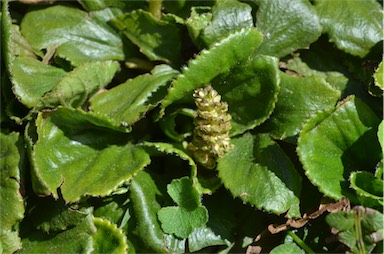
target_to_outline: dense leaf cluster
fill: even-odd
[[[222,253],[287,253],[324,252],[383,253],[383,160],[384,134],[382,97],[384,88],[382,56],[383,26],[382,4],[374,0],[298,0],[134,1],[120,0],[36,1],[1,1],[1,27],[2,67],[1,106],[0,253],[183,253],[187,252]],[[204,164],[196,151],[202,151],[209,156],[209,164]],[[209,86],[214,96],[205,96],[200,88]],[[220,145],[213,135],[221,134],[226,143]],[[207,151],[216,147],[221,151]]]

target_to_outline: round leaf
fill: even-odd
[[[335,43],[338,48],[350,54],[362,57],[368,54],[371,48],[377,43],[383,39],[383,18],[382,7],[376,0],[345,0],[341,1],[325,0],[315,0],[315,7],[317,11],[324,30],[328,35],[331,41]]]
[[[256,26],[264,35],[263,41],[257,51],[259,53],[278,57],[282,57],[298,49],[307,47],[321,36],[321,28],[318,16],[309,1],[305,0],[261,0],[257,2],[259,6],[256,15]]]
[[[114,253],[118,254],[119,253],[123,254],[128,252],[128,246],[126,236],[121,229],[117,228],[117,226],[109,221],[101,218],[94,218],[94,223],[97,229],[96,233],[92,235],[93,240],[94,244],[94,249],[92,253]]]
[[[254,29],[243,29],[240,31],[233,33],[213,46],[208,50],[204,50],[193,60],[188,63],[188,67],[184,68],[182,73],[177,78],[170,89],[166,98],[162,104],[163,112],[166,107],[175,102],[189,96],[192,100],[192,93],[195,89],[208,83],[218,75],[227,73],[232,68],[239,64],[242,61],[246,60],[260,43],[262,38],[260,33]]]
[[[219,158],[217,168],[220,177],[225,187],[230,190],[233,196],[238,197],[244,201],[259,208],[279,214],[287,212],[290,217],[300,216],[299,205],[299,194],[301,190],[301,179],[290,160],[283,150],[266,135],[253,136],[246,132],[243,136],[232,140],[234,148],[221,158]]]
[[[111,10],[107,9],[97,12],[91,13],[91,15],[78,9],[59,5],[50,7],[39,9],[28,12],[24,17],[21,24],[21,32],[30,43],[34,49],[39,50],[46,49],[49,47],[55,47],[57,55],[66,59],[76,66],[88,61],[97,60],[124,60],[125,57],[122,44],[122,40],[116,31],[107,25],[107,21],[114,16]]]
[[[182,238],[186,238],[192,233],[193,229],[201,227],[208,221],[208,212],[204,206],[200,206],[193,210],[188,210],[182,207],[166,207],[161,209],[158,213],[159,220],[161,221],[161,225],[164,232],[171,234],[175,234],[177,236]]]
[[[181,207],[185,208],[188,210],[192,210],[197,208],[200,204],[200,196],[197,190],[193,187],[192,182],[188,177],[184,177],[180,179],[175,179],[168,185],[167,186],[167,191],[168,193],[176,204]]]
[[[119,186],[128,181],[140,170],[146,166],[150,161],[149,157],[143,148],[137,147],[123,138],[122,134],[111,132],[92,123],[102,120],[86,114],[79,110],[73,110],[60,107],[56,112],[39,113],[36,124],[38,138],[33,147],[32,158],[35,179],[33,182],[35,191],[41,194],[48,195],[52,193],[53,197],[58,197],[57,188],[61,188],[62,195],[67,202],[73,202],[79,200],[81,196],[87,195],[96,196],[104,196],[109,194]]]
[[[280,85],[280,90],[276,107],[268,121],[262,126],[269,131],[272,136],[278,139],[282,139],[294,136],[298,134],[304,122],[312,115],[318,111],[327,109],[333,107],[337,102],[341,94],[340,91],[335,89],[328,84],[324,79],[317,76],[305,77],[297,77],[288,75],[284,73],[280,73],[281,80]]]
[[[91,98],[90,102],[92,111],[108,116],[112,120],[118,125],[128,126],[139,120],[148,110],[156,106],[165,96],[166,83],[178,73],[167,65],[159,65],[153,69],[151,74],[146,74],[139,76],[109,90],[109,91],[98,94]]]
[[[232,118],[231,125],[232,123],[231,135],[233,136],[242,133],[259,125],[267,119],[273,111],[278,96],[280,79],[279,76],[278,59],[273,57],[259,55],[253,59],[246,61],[230,70],[229,74],[221,76],[212,82],[214,86],[222,97],[222,100],[228,103],[228,109]]]
[[[202,33],[202,38],[207,46],[211,46],[215,42],[222,38],[227,36],[231,33],[242,28],[248,28],[253,27],[253,19],[251,14],[252,8],[248,4],[240,2],[233,0],[225,0],[221,1],[217,1],[215,5],[212,8],[212,18],[209,23],[204,29]]]
[[[165,250],[181,253],[185,252],[184,245],[185,247],[185,240],[176,239],[173,235],[165,235],[161,229],[157,214],[157,213],[161,208],[157,200],[157,196],[161,195],[161,194],[151,176],[146,171],[140,171],[133,179],[130,186],[130,197],[132,201],[134,213],[138,221],[136,230],[138,235],[144,240],[144,245],[154,252],[161,253]]]
[[[315,185],[327,196],[338,199],[347,194],[349,186],[347,184],[348,178],[350,173],[362,168],[373,169],[381,156],[381,152],[376,135],[379,122],[379,118],[372,112],[370,108],[357,98],[352,96],[345,100],[335,109],[328,111],[319,113],[310,118],[303,128],[299,136],[297,151],[307,176],[311,181]]]
[[[156,19],[151,13],[141,10],[136,10],[122,15],[110,21],[112,24],[135,44],[139,47],[141,52],[151,60],[159,60],[176,65],[180,64],[181,40],[178,27],[174,24],[166,21]]]
[[[17,98],[25,105],[30,108],[37,106],[42,96],[53,89],[67,73],[62,69],[45,64],[35,59],[27,57],[19,57],[14,60],[11,74],[11,78],[13,86],[13,91]]]

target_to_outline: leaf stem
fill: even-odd
[[[161,17],[162,1],[163,0],[149,0],[149,10],[150,12],[155,18],[160,19]]]
[[[304,250],[306,251],[304,252],[311,254],[315,254],[315,253],[304,241],[293,232],[290,230],[286,232],[289,234],[287,235],[291,236],[294,241]]]
[[[362,235],[361,220],[362,214],[361,210],[357,210],[354,215],[355,225],[355,235],[357,243],[359,253],[361,254],[365,254],[366,253],[363,239]]]

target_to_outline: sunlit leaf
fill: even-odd
[[[161,208],[158,212],[158,217],[161,222],[161,226],[164,232],[175,235],[182,238],[187,238],[192,233],[193,229],[201,227],[208,221],[208,212],[206,208],[200,204],[200,196],[197,190],[193,186],[192,182],[187,176],[182,178],[173,180],[167,187],[167,192],[178,206],[174,206]]]
[[[382,8],[378,2],[374,0],[345,0],[341,1],[325,0],[315,0],[315,7],[320,19],[323,29],[328,35],[331,41],[335,43],[337,47],[353,55],[364,57],[374,45],[383,39],[383,25],[382,21],[383,17]]]
[[[233,140],[234,148],[221,158],[219,158],[217,168],[219,175],[225,187],[230,190],[233,196],[241,198],[245,202],[264,210],[280,214],[288,211],[288,216],[300,216],[299,207],[299,197],[301,189],[301,179],[290,160],[281,148],[266,135],[260,135],[254,136],[246,132],[244,135]]]
[[[303,128],[299,136],[297,151],[307,176],[314,185],[318,186],[319,190],[326,195],[333,198],[338,199],[347,194],[349,189],[348,182],[349,174],[353,171],[364,169],[373,169],[378,161],[381,159],[381,150],[376,135],[379,122],[379,118],[372,112],[370,108],[357,98],[350,97],[334,109],[319,113],[310,118]]]
[[[111,120],[115,121],[117,125],[127,126],[131,125],[145,115],[146,112],[154,107],[165,97],[166,93],[164,88],[167,88],[167,82],[177,74],[177,71],[165,65],[159,65],[152,70],[151,74],[147,74],[139,76],[113,88],[110,90],[96,95],[90,100],[91,104],[90,107],[92,111],[108,116]]]
[[[93,240],[94,244],[94,250],[91,252],[95,254],[100,253],[114,253],[118,254],[127,253],[129,247],[127,243],[126,235],[114,224],[107,220],[100,218],[94,218],[94,223],[97,230],[95,234],[92,235]]]
[[[97,60],[125,60],[125,55],[122,45],[123,43],[121,38],[115,30],[106,23],[111,19],[121,12],[114,13],[114,10],[107,9],[93,13],[89,15],[85,12],[75,8],[65,6],[57,5],[51,7],[34,10],[27,13],[24,17],[21,24],[21,32],[35,50],[42,50],[53,46],[56,50],[56,55],[69,61],[76,66],[88,61]]]
[[[319,19],[312,5],[306,0],[261,0],[256,2],[259,6],[256,15],[256,26],[259,31],[263,33],[264,37],[263,41],[257,51],[258,53],[270,55],[278,57],[282,57],[298,49],[308,47],[309,44],[317,40],[321,34],[321,28]]]
[[[109,194],[118,187],[132,178],[135,174],[149,163],[150,159],[146,152],[141,148],[136,146],[129,141],[128,137],[124,138],[121,134],[108,130],[97,124],[104,124],[103,120],[91,115],[87,115],[80,110],[75,110],[61,108],[52,112],[40,113],[36,121],[37,135],[37,140],[32,149],[32,160],[34,168],[33,174],[35,178],[33,182],[35,191],[40,194],[58,196],[57,189],[60,187],[64,199],[68,202],[78,201],[83,195],[104,196]]]
[[[219,75],[225,74],[233,68],[237,66],[242,61],[246,60],[259,44],[261,41],[261,35],[256,29],[244,29],[230,35],[216,44],[208,50],[204,50],[194,59],[189,62],[187,67],[184,68],[181,74],[177,77],[169,91],[167,96],[162,105],[164,111],[166,107],[175,102],[187,97],[190,95],[190,100],[192,100],[192,94],[193,90],[206,84]]]

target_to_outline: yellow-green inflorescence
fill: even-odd
[[[197,116],[195,119],[195,125],[192,143],[189,144],[189,148],[193,153],[196,161],[207,168],[211,169],[215,167],[217,158],[223,156],[232,146],[230,142],[229,132],[231,128],[231,116],[228,112],[228,104],[221,101],[221,97],[216,90],[215,91],[210,84],[206,86],[195,90],[194,97],[197,108]]]

